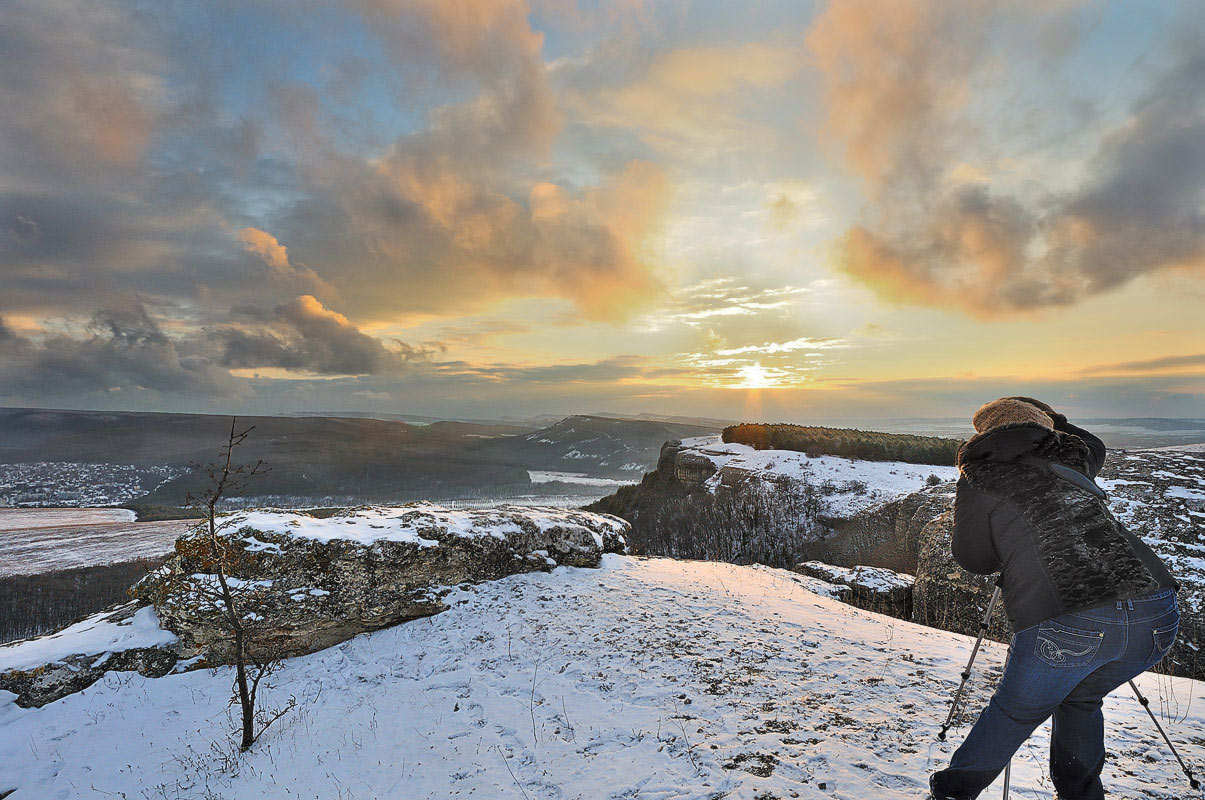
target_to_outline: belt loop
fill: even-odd
[[[1128,607],[1131,611],[1134,608],[1132,599],[1128,599],[1130,600],[1127,600]]]

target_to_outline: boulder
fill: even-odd
[[[220,518],[219,540],[226,551],[227,582],[255,656],[267,659],[299,655],[322,649],[361,633],[440,612],[447,587],[563,565],[597,567],[603,552],[624,552],[629,524],[616,517],[560,508],[511,506],[455,510],[428,503],[414,503],[402,506],[357,508],[323,519],[292,511],[245,511]],[[186,655],[199,655],[204,666],[232,661],[233,639],[204,527],[180,538],[168,562],[130,590],[133,595],[153,603],[165,628],[179,635]]]
[[[712,459],[694,449],[683,444],[682,440],[669,440],[662,445],[658,459],[657,470],[660,474],[669,476],[687,486],[701,485],[717,472],[717,466]]]
[[[913,576],[899,573],[883,568],[867,566],[841,567],[818,561],[806,561],[794,566],[792,571],[848,588],[848,592],[843,592],[840,599],[865,610],[881,613],[907,620],[911,619],[912,609]]]
[[[950,507],[925,524],[920,533],[921,545],[913,594],[913,621],[928,626],[969,635],[977,635],[994,589],[996,576],[981,576],[966,571],[955,562],[951,553],[951,538],[953,526],[953,511]],[[1001,601],[993,612],[987,635],[992,640],[1007,642],[1011,639],[1012,631]]]
[[[1110,509],[1129,530],[1143,539],[1163,560],[1182,586],[1178,595],[1181,619],[1176,643],[1159,668],[1169,673],[1205,680],[1205,562],[1202,558],[1205,549],[1205,453],[1172,448],[1160,449],[1111,451],[1097,482],[1108,493]]]

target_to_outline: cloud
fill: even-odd
[[[68,405],[90,397],[104,397],[118,391],[131,402],[153,402],[168,395],[191,395],[211,399],[240,397],[247,393],[246,385],[233,377],[192,341],[178,341],[166,335],[141,304],[134,301],[123,306],[99,310],[92,318],[82,338],[50,333],[37,339],[20,337],[0,322],[0,398],[52,398],[60,405]]]
[[[564,101],[577,117],[588,124],[634,134],[664,155],[680,157],[686,153],[697,159],[722,153],[730,157],[734,149],[763,147],[776,136],[767,124],[756,121],[759,98],[789,82],[805,66],[804,54],[798,46],[772,43],[753,42],[744,44],[685,47],[654,55],[640,73],[617,81],[614,69],[587,63],[568,78]],[[595,55],[613,65],[614,54],[604,51]]]
[[[273,270],[280,273],[286,273],[291,272],[292,268],[288,261],[287,249],[278,242],[274,236],[258,229],[247,226],[236,233],[236,237],[243,245],[245,250],[258,256]]]
[[[303,285],[327,299],[339,299],[339,292],[324,280],[313,270],[307,267],[291,264],[288,255],[287,248],[280,244],[274,236],[262,230],[252,227],[244,227],[236,232],[236,238],[243,244],[244,250],[257,256],[267,265],[274,279],[286,285]]]
[[[5,68],[0,74],[0,104],[6,111],[0,118],[0,160],[7,165],[5,170],[39,182],[49,175],[83,177],[135,164],[148,147],[167,100],[158,73],[163,65],[155,51],[144,46],[128,46],[143,29],[136,10],[104,2],[88,3],[86,8],[61,0],[15,0],[5,6],[5,26],[0,31],[0,52],[4,53]]]
[[[1175,61],[1132,105],[1129,116],[1113,129],[1085,162],[1077,188],[1026,193],[1000,189],[964,161],[994,121],[975,116],[973,94],[999,62],[1009,25],[1032,29],[1048,24],[1066,25],[1068,6],[995,5],[978,2],[951,4],[902,2],[885,5],[856,0],[829,4],[808,32],[807,43],[825,83],[828,113],[826,136],[843,150],[848,164],[864,179],[869,205],[861,220],[838,240],[834,255],[837,265],[887,298],[906,303],[961,308],[975,314],[994,315],[1074,303],[1125,284],[1145,274],[1179,268],[1199,276],[1205,267],[1205,74],[1205,53],[1195,40],[1170,49]]]
[[[1094,365],[1077,370],[1082,374],[1102,374],[1163,372],[1180,371],[1186,368],[1205,367],[1205,354],[1200,353],[1184,355],[1168,356],[1156,358]]]
[[[275,308],[270,314],[255,308],[239,309],[242,315],[250,317],[258,323],[248,327],[227,326],[216,332],[223,345],[222,366],[236,369],[273,368],[327,375],[353,375],[401,372],[412,362],[429,359],[430,351],[396,341],[394,350],[387,348],[383,342],[362,332],[343,315],[327,308],[312,295],[302,295]]]
[[[441,374],[466,378],[475,378],[498,383],[545,384],[563,385],[582,384],[610,384],[686,375],[685,371],[678,368],[660,366],[653,357],[631,354],[621,354],[589,362],[580,362],[560,364],[515,364],[504,362],[481,364],[470,364],[466,362],[446,362],[436,365]]]
[[[675,292],[668,310],[653,321],[659,324],[670,321],[680,321],[690,325],[701,325],[711,317],[752,316],[768,310],[781,309],[791,305],[796,297],[809,293],[809,288],[789,285],[755,288],[737,283],[735,278],[723,277],[707,279],[685,287]]]

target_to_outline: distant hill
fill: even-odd
[[[495,454],[499,459],[524,465],[527,469],[579,473],[595,477],[609,477],[637,482],[644,472],[654,468],[662,445],[665,441],[718,433],[721,428],[717,426],[582,415],[573,415],[540,430],[504,440],[484,441],[479,446],[479,452]]]
[[[419,424],[363,417],[239,416],[239,426],[255,428],[237,457],[242,463],[262,459],[272,470],[248,487],[245,495],[290,505],[338,504],[436,499],[486,500],[523,497],[582,496],[583,503],[608,491],[581,481],[585,478],[637,482],[645,471],[653,469],[664,440],[719,432],[716,427],[572,415],[540,430],[501,422],[445,420]],[[229,431],[230,417],[217,415],[27,409],[0,409],[0,464],[60,462],[185,467],[214,460]],[[145,504],[169,506],[182,504],[186,493],[201,488],[199,476],[190,474],[169,481],[140,500]],[[533,484],[530,473],[541,473]]]

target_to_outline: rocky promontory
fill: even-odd
[[[256,658],[260,661],[311,653],[365,632],[441,612],[450,587],[493,580],[517,573],[549,570],[556,566],[597,567],[604,553],[624,553],[629,524],[613,516],[553,507],[504,506],[455,510],[426,502],[394,507],[364,507],[321,518],[294,511],[252,510],[219,517],[217,534],[227,586]],[[86,687],[110,670],[135,670],[154,677],[175,669],[218,665],[231,662],[233,651],[231,628],[206,527],[201,526],[180,537],[166,563],[130,589],[137,602],[78,623],[101,632],[84,639],[62,632],[0,647],[0,688],[18,694],[18,704],[38,706]],[[67,651],[96,639],[79,653]]]

